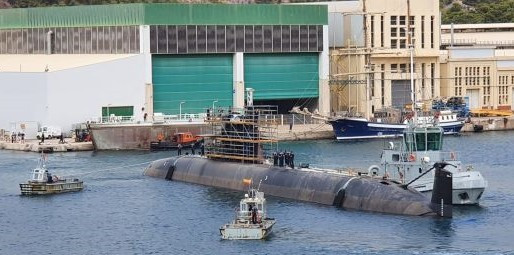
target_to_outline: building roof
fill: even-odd
[[[453,24],[453,28],[456,29],[488,29],[507,28],[514,28],[514,23],[487,23],[483,24]],[[451,29],[452,25],[450,24],[449,24],[440,25],[442,29]]]
[[[28,28],[51,27],[74,27],[97,26],[133,25],[268,25],[328,25],[327,5],[295,5],[249,4],[240,5],[236,4],[116,4],[114,5],[95,5],[77,6],[6,9],[0,10],[0,28]]]

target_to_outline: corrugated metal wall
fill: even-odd
[[[245,78],[245,87],[255,89],[254,96],[255,100],[283,99],[319,97],[319,54],[315,53],[292,53],[290,54],[245,54],[244,62]]]
[[[266,25],[270,24],[279,25],[324,25],[328,23],[327,5],[239,5],[217,4],[118,4],[116,5],[101,5],[58,7],[8,9],[0,10],[0,28],[72,27],[96,26],[131,25],[163,25],[167,24],[182,25],[209,25],[213,24],[222,25]]]
[[[206,109],[212,107],[213,101],[216,101],[215,106],[232,106],[232,100],[233,76],[232,55],[228,54],[224,54],[210,55],[207,54],[203,55],[152,55],[154,113],[178,114],[180,102],[184,102],[182,105],[182,113],[196,113],[205,112]]]

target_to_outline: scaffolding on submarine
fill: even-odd
[[[277,138],[278,121],[276,118],[278,109],[277,106],[265,105],[251,105],[241,109],[230,108],[228,109],[218,108],[216,112],[208,112],[206,121],[210,123],[212,127],[212,142],[205,147],[207,157],[214,160],[235,161],[246,163],[262,164],[270,157],[272,152],[277,150],[278,145]]]

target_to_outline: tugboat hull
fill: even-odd
[[[468,171],[464,172],[453,172],[453,184],[452,199],[454,205],[475,205],[479,204],[481,197],[487,186],[487,182],[479,172],[475,171]],[[432,193],[433,181],[422,180],[413,184],[413,188],[417,190],[422,193],[428,197],[431,197]]]

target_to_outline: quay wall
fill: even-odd
[[[18,142],[12,143],[9,141],[0,141],[0,149],[30,152],[42,152],[40,151],[49,152],[59,152],[82,151],[92,151],[94,148],[92,142],[82,142],[78,143],[69,141],[63,144],[58,143],[57,140],[55,140],[41,144],[39,144],[39,140],[27,140],[23,143]]]
[[[164,134],[165,140],[169,140],[176,132],[190,132],[194,135],[207,134],[212,134],[212,127],[208,124],[204,123],[190,124],[146,124],[129,124],[125,125],[121,124],[115,125],[91,125],[91,130],[93,142],[96,150],[149,150],[151,141],[157,141],[158,134]],[[278,140],[284,141],[297,140],[330,139],[334,137],[331,125],[327,124],[301,124],[293,126],[291,131],[289,125],[282,125],[278,126]]]
[[[92,140],[96,150],[148,150],[150,147],[150,142],[156,141],[159,134],[164,135],[164,140],[170,140],[175,133],[182,132],[190,132],[194,135],[207,134],[211,134],[211,126],[203,123],[193,124],[152,124],[147,124],[115,125],[91,125]]]
[[[514,130],[514,115],[509,117],[488,117],[472,118],[470,123],[465,123],[461,131],[464,132],[474,132],[474,125],[483,125],[483,131],[491,131],[510,130]]]

